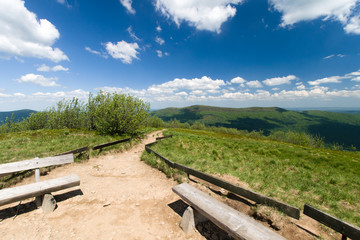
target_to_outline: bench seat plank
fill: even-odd
[[[58,191],[64,189],[80,185],[80,178],[75,174],[55,179],[48,180],[40,182],[25,185],[6,189],[0,190],[0,206],[10,203],[26,199],[28,198],[40,196],[44,194]]]
[[[38,159],[35,159],[20,161],[10,163],[2,164],[0,166],[0,177],[13,173],[20,171],[30,170],[38,168],[46,167],[50,166],[66,164],[75,162],[74,161],[73,156],[73,154],[69,154],[65,155],[50,157]]]
[[[285,240],[285,238],[267,228],[253,219],[246,215],[217,200],[209,195],[186,183],[183,183],[172,188],[175,193],[177,194],[205,217],[237,239],[246,240],[258,239],[267,240]]]

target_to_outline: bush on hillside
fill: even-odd
[[[61,129],[65,128],[74,129],[80,129],[86,127],[85,120],[86,122],[86,108],[84,104],[80,102],[76,97],[71,100],[63,100],[59,101],[55,107],[50,108],[47,112],[47,124],[50,129]]]
[[[151,106],[140,99],[139,99],[130,95],[114,93],[113,94],[101,92],[95,96],[90,95],[87,107],[87,111],[89,123],[89,128],[98,130],[100,133],[107,134],[119,134],[128,133],[132,134],[143,125],[148,117],[148,112]]]
[[[306,146],[320,147],[324,147],[324,139],[318,136],[313,136],[304,132],[299,132],[289,131],[285,132],[281,131],[276,131],[271,133],[268,137],[270,139],[280,141],[287,142],[299,145]]]
[[[48,128],[48,117],[49,113],[47,112],[38,112],[36,113],[31,113],[29,117],[24,120],[23,124],[25,125],[25,129],[30,130],[38,130]]]
[[[148,127],[163,128],[166,126],[166,123],[160,118],[156,116],[152,116],[148,118],[146,122],[146,126]]]
[[[96,130],[102,134],[134,134],[140,127],[144,125],[148,117],[148,112],[151,106],[142,100],[132,96],[124,94],[99,92],[96,96],[90,95],[87,104],[81,102],[76,98],[69,100],[60,100],[57,105],[43,112],[32,113],[29,117],[21,122],[15,122],[13,118],[6,119],[5,123],[0,126],[0,133],[12,132],[29,130],[50,129],[62,129],[66,128],[73,129],[83,129]]]

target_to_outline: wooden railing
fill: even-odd
[[[287,204],[282,202],[247,189],[241,187],[221,179],[194,169],[172,161],[168,159],[151,149],[150,147],[157,142],[146,144],[145,148],[147,152],[151,152],[163,160],[169,167],[174,168],[201,179],[232,192],[249,199],[258,203],[277,208],[277,209],[291,217],[298,219],[300,218],[300,209]]]
[[[152,153],[161,159],[170,167],[179,170],[208,182],[244,197],[258,203],[277,208],[280,211],[296,219],[300,219],[300,209],[287,204],[282,202],[247,189],[241,187],[228,182],[221,179],[194,169],[172,161],[163,156],[150,148],[152,146],[157,143],[157,141],[146,145],[145,148],[148,153]],[[360,228],[359,228],[330,215],[307,204],[305,204],[303,213],[308,216],[342,234],[342,240],[344,240],[348,237],[352,239],[360,239]],[[173,136],[171,134],[170,136],[166,136],[156,139],[158,140],[168,138]]]
[[[125,138],[127,139],[123,139],[115,141],[102,144],[94,146],[94,147],[90,149],[94,150],[99,150],[103,148],[115,145],[121,143],[131,141],[131,138]],[[54,156],[58,156],[65,155],[71,153],[75,154],[85,152],[85,151],[89,151],[89,147],[87,146],[72,150],[62,153],[61,153]]]
[[[308,216],[329,227],[338,232],[342,234],[342,240],[346,240],[347,238],[348,237],[355,240],[356,239],[360,239],[360,228],[359,228],[341,220],[329,214],[317,209],[312,206],[308,205],[310,204],[305,204],[303,213]]]

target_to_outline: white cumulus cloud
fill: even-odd
[[[280,77],[270,78],[263,81],[262,82],[266,85],[271,86],[275,86],[285,84],[290,84],[292,80],[296,80],[297,78],[297,77],[293,75],[289,75],[285,77]]]
[[[348,33],[360,34],[360,16],[358,15],[353,17],[352,17],[346,25],[344,29]]]
[[[360,76],[354,78],[350,81],[355,81],[360,82]]]
[[[20,77],[20,78],[15,81],[18,81],[20,83],[30,83],[38,85],[45,87],[50,87],[61,86],[55,82],[58,80],[56,77],[51,78],[47,78],[42,75],[32,74],[34,73],[30,73]]]
[[[156,9],[160,11],[164,15],[171,19],[179,26],[184,21],[188,23],[192,26],[199,30],[206,30],[214,32],[220,33],[221,25],[236,14],[236,9],[233,5],[240,4],[243,0],[179,0],[156,0]]]
[[[37,68],[37,71],[45,72],[49,72],[51,71],[55,72],[60,71],[68,71],[69,69],[70,68],[66,68],[61,65],[57,65],[52,67],[47,66],[46,64],[43,64]]]
[[[296,88],[300,90],[305,90],[306,89],[305,85],[301,84],[299,86],[298,84]]]
[[[120,2],[127,10],[130,14],[135,14],[135,11],[132,6],[132,0],[120,0]]]
[[[181,78],[183,79],[175,78],[174,80],[166,82],[162,84],[155,85],[151,85],[147,90],[147,93],[151,95],[163,94],[167,95],[172,94],[175,92],[188,90],[186,91],[194,91],[203,90],[205,91],[221,89],[219,88],[227,84],[222,80],[218,79],[214,80],[206,76],[201,77],[203,78],[195,78],[191,79]]]
[[[260,81],[256,80],[254,81],[252,81],[246,82],[246,85],[252,88],[259,88],[263,87]]]
[[[315,86],[322,84],[331,83],[341,83],[340,79],[341,80],[345,78],[341,76],[330,76],[332,77],[327,77],[320,79],[318,79],[314,81],[308,81],[309,84]]]
[[[120,41],[116,43],[118,44],[114,44],[108,41],[105,45],[107,51],[109,55],[116,59],[120,59],[123,63],[130,64],[132,63],[133,59],[139,59],[137,56],[139,47],[137,43],[128,43],[124,41]]]
[[[346,74],[346,76],[360,76],[360,69],[359,71],[353,72],[349,74]]]
[[[342,23],[346,32],[349,33],[360,34],[360,30],[359,11],[356,4],[359,4],[359,0],[269,0],[269,2],[273,7],[273,8],[282,13],[282,26],[292,25],[298,22],[303,21],[308,21],[316,19],[321,17],[325,20],[336,20]]]
[[[239,84],[243,84],[247,81],[241,77],[238,76],[238,77],[233,78],[231,81],[231,83]]]
[[[56,72],[57,71],[68,71],[69,69],[70,68],[66,68],[60,65],[57,65],[53,67],[52,66],[51,70]]]
[[[0,0],[0,51],[11,56],[34,57],[44,59],[49,59],[55,62],[59,62],[63,60],[69,60],[67,56],[58,48],[51,47],[60,36],[59,32],[52,23],[45,19],[38,20],[36,14],[28,10],[25,6],[23,0]]]
[[[222,86],[226,85],[226,84],[223,80],[219,80],[219,79],[214,80],[206,76],[201,77],[203,78],[197,78],[189,79],[183,78],[181,79],[177,78],[172,81],[170,81],[160,85],[153,85],[163,88],[183,89],[194,90],[214,90],[218,89]]]

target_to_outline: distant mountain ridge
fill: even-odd
[[[240,130],[257,131],[262,130],[266,134],[276,130],[284,131],[291,130],[300,132],[304,131],[313,135],[323,136],[326,143],[338,143],[347,146],[355,146],[360,149],[360,115],[335,112],[329,112],[316,110],[302,111],[294,111],[276,107],[229,108],[217,107],[197,105],[181,108],[167,108],[150,113],[166,121],[176,119],[182,122],[186,122],[193,124],[196,120],[210,126],[221,126],[231,128],[235,128]]]
[[[24,110],[10,111],[4,112],[0,112],[0,125],[5,122],[7,117],[10,119],[12,115],[13,113],[14,115],[15,121],[22,121],[23,117],[25,119],[32,113],[36,113],[36,111],[28,109],[22,109]]]

